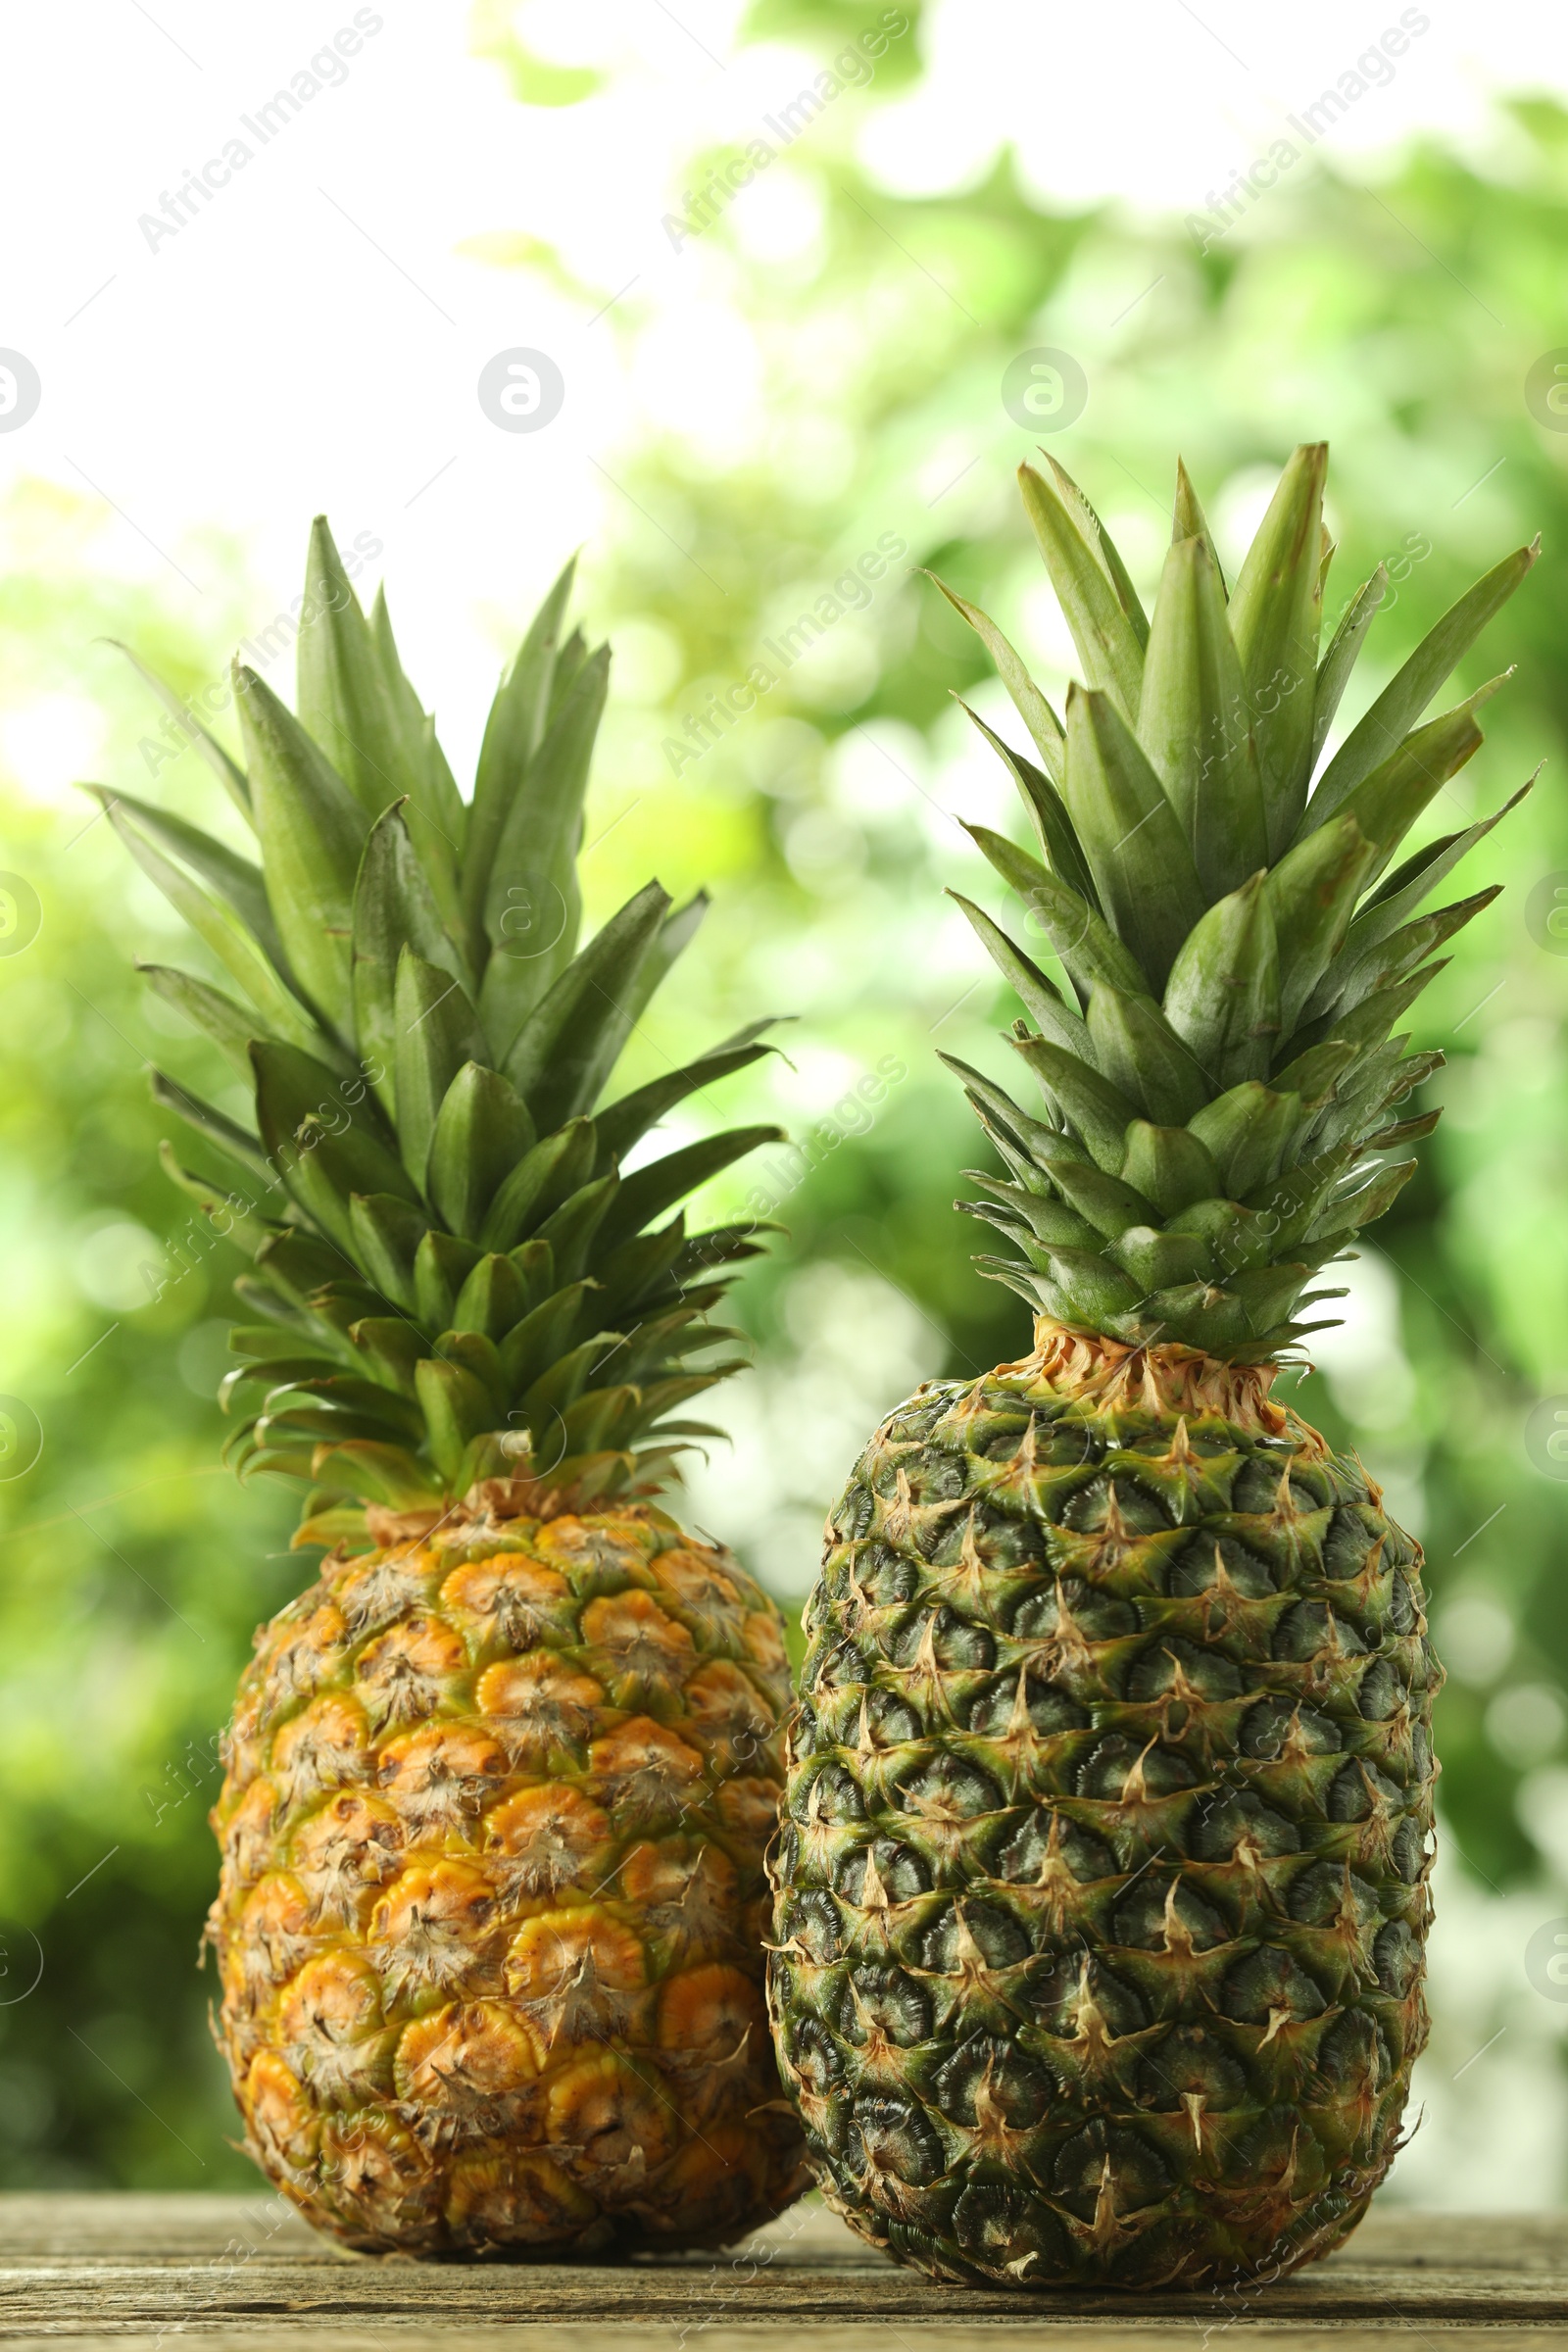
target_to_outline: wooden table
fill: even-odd
[[[1221,2294],[1054,2298],[934,2286],[867,2250],[813,2199],[736,2252],[622,2267],[433,2265],[345,2257],[260,2191],[254,2198],[139,2194],[0,2196],[0,2345],[102,2345],[125,2352],[967,2352],[984,2339],[1065,2352],[1230,2352],[1223,2339],[1241,2330],[1283,2352],[1352,2352],[1393,2335],[1448,2352],[1568,2352],[1568,2214],[1505,2219],[1377,2211],[1343,2253],[1269,2290]]]

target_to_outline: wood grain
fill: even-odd
[[[1190,2294],[1049,2296],[933,2285],[870,2251],[812,2200],[736,2250],[624,2265],[467,2265],[352,2257],[314,2235],[278,2199],[257,2196],[0,2195],[0,2342],[9,2346],[114,2345],[118,2352],[187,2352],[242,2342],[248,2352],[421,2352],[437,2346],[479,2352],[961,2352],[992,2332],[1057,2352],[1223,2352],[1222,2337],[1240,2329],[1291,2348],[1358,2352],[1397,2331],[1416,2343],[1442,2332],[1445,2352],[1568,2352],[1568,2216],[1490,2217],[1376,2212],[1341,2254],[1274,2287]]]

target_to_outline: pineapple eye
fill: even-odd
[[[1407,1993],[1421,1967],[1421,1945],[1408,1924],[1402,1920],[1392,1922],[1381,1931],[1374,1947],[1374,1960],[1378,1981],[1384,1990],[1402,2000]]]
[[[1105,1641],[1137,1632],[1139,1619],[1131,1604],[1115,1595],[1095,1589],[1078,1577],[1066,1577],[1044,1591],[1026,1594],[1014,1612],[1009,1630],[1016,1642],[1050,1641],[1062,1636],[1089,1641]]]
[[[1127,1697],[1136,1700],[1153,1700],[1185,1685],[1201,1700],[1218,1700],[1239,1695],[1244,1686],[1239,1668],[1221,1652],[1175,1638],[1162,1641],[1143,1652],[1134,1664],[1127,1685]]]
[[[1337,1923],[1348,1901],[1358,1928],[1378,1915],[1379,1902],[1376,1890],[1353,1872],[1348,1878],[1344,1866],[1322,1861],[1311,1866],[1293,1882],[1287,1901],[1291,1916],[1305,1926],[1324,1927]]]
[[[796,1699],[789,1727],[788,1743],[791,1762],[808,1757],[819,1743],[819,1726],[816,1712],[805,1695]]]
[[[796,1895],[786,1906],[781,1921],[780,1942],[796,1941],[812,1961],[822,1965],[839,1957],[841,1942],[841,1924],[837,1906],[830,1895],[819,1889],[808,1889]]]
[[[792,2018],[786,2044],[789,2058],[795,2070],[810,2090],[822,2095],[837,2089],[844,2080],[844,2062],[833,2036],[819,2021],[808,2015],[797,2015]]]
[[[1173,1749],[1159,1744],[1148,1749],[1117,1734],[1099,1742],[1079,1774],[1078,1794],[1118,1802],[1127,1800],[1128,1784],[1139,1777],[1145,1798],[1158,1798],[1196,1786],[1196,1775],[1186,1759]]]
[[[927,1447],[917,1454],[906,1467],[915,1501],[921,1504],[954,1499],[964,1494],[968,1475],[967,1464],[963,1454]]]
[[[875,2195],[883,2175],[907,2186],[923,2186],[936,2180],[945,2169],[940,2140],[925,2115],[913,2102],[892,2097],[858,2098],[852,2111],[843,2159],[845,2172],[859,2183],[867,2183]]]
[[[1120,1945],[1150,1951],[1163,1951],[1169,1947],[1167,1907],[1170,1882],[1159,1882],[1148,1873],[1118,1905],[1113,1916],[1113,1938]],[[1176,1881],[1175,1913],[1200,1951],[1227,1939],[1228,1930],[1219,1914],[1184,1881]]]
[[[864,1820],[864,1802],[858,1786],[852,1775],[839,1765],[827,1763],[808,1781],[801,1780],[792,1792],[791,1808],[797,1819],[820,1821],[836,1826]]]
[[[924,1991],[901,1969],[858,1969],[847,1982],[840,2013],[840,2029],[847,2040],[861,2046],[875,2034],[881,2034],[900,2047],[910,2047],[926,2039],[931,2032],[930,2004]]]
[[[883,1606],[906,1603],[913,1598],[918,1587],[918,1571],[912,1561],[882,1544],[864,1545],[858,1553],[856,1564],[856,1576],[860,1588],[874,1603]]]
[[[1028,1724],[1036,1734],[1049,1737],[1086,1728],[1090,1720],[1087,1710],[1066,1694],[1046,1682],[1030,1677],[1024,1683],[1024,1703]],[[967,1728],[979,1738],[1004,1738],[1012,1727],[1018,1699],[1018,1677],[1006,1674],[981,1690],[970,1710]]]
[[[1242,1725],[1241,1744],[1244,1754],[1266,1760],[1278,1760],[1289,1746],[1313,1754],[1327,1754],[1341,1750],[1344,1739],[1331,1719],[1315,1708],[1275,1695],[1261,1700],[1250,1710]]]
[[[918,1443],[926,1439],[946,1414],[955,1398],[961,1395],[962,1383],[927,1383],[919,1399],[900,1409],[890,1420],[890,1434],[896,1439],[907,1443]]]
[[[963,2041],[935,2075],[932,2088],[933,2104],[953,2122],[973,2126],[999,2112],[1006,2126],[1025,2130],[1044,2121],[1055,2087],[1048,2076],[1022,2056],[1013,2042],[997,2035],[975,2034]]]
[[[908,1900],[930,1889],[930,1873],[922,1858],[909,1846],[888,1838],[878,1838],[869,1848],[856,1847],[839,1859],[834,1872],[834,1889],[848,1902],[860,1905],[866,1881],[868,1852],[874,1860],[876,1873],[886,1895],[894,1902]]]
[[[1097,1534],[1117,1518],[1132,1535],[1144,1535],[1170,1527],[1172,1517],[1160,1497],[1139,1480],[1122,1470],[1113,1475],[1098,1477],[1067,1499],[1061,1513],[1061,1523],[1076,1532]]]
[[[956,1756],[943,1752],[923,1764],[894,1790],[895,1801],[903,1811],[936,1822],[957,1822],[1000,1811],[1003,1807],[1003,1795],[995,1781],[978,1766]]]
[[[865,1682],[865,1667],[858,1650],[852,1642],[842,1641],[829,1650],[818,1665],[812,1678],[816,1684],[833,1689],[855,1688]]]
[[[1351,2008],[1339,2017],[1326,2033],[1316,2051],[1316,2071],[1339,2096],[1352,2091],[1358,2083],[1374,2091],[1386,2084],[1396,2069],[1392,2053],[1375,2021],[1363,2011]]]
[[[1274,1573],[1267,1561],[1230,1535],[1218,1536],[1204,1533],[1197,1536],[1184,1549],[1170,1572],[1169,1591],[1174,1595],[1192,1595],[1206,1591],[1224,1579],[1244,1600],[1271,1598],[1277,1588]]]
[[[972,1962],[975,1949],[986,1967],[1011,1968],[1031,1956],[1031,1942],[1017,1920],[995,1906],[979,1902],[963,1902],[948,1906],[926,1932],[921,1943],[922,1966],[938,1975],[957,1975]]]
[[[1347,1764],[1336,1777],[1327,1793],[1325,1801],[1326,1816],[1332,1822],[1348,1823],[1366,1820],[1373,1805],[1367,1783],[1374,1778],[1372,1770],[1362,1758]]]
[[[1108,2163],[1109,2177],[1115,2180],[1118,2205],[1124,2210],[1155,2202],[1170,2192],[1170,2178],[1164,2163],[1137,2132],[1105,2125],[1098,2119],[1063,2145],[1054,2170],[1054,2185],[1064,2203],[1087,2222],[1093,2219],[1101,2200]]]
[[[828,1524],[831,1532],[846,1542],[857,1543],[864,1537],[875,1513],[875,1498],[869,1487],[857,1477],[852,1482],[832,1511]]]
[[[1237,2105],[1247,2094],[1247,2077],[1242,2067],[1201,2028],[1174,2028],[1141,2063],[1138,2080],[1138,2103],[1163,2111],[1178,2110],[1185,2099],[1200,2098],[1206,2108],[1224,2111]]]
[[[1343,1581],[1359,1575],[1375,1543],[1385,1532],[1386,1523],[1380,1522],[1379,1515],[1364,1506],[1343,1506],[1336,1510],[1323,1544],[1322,1555],[1323,1573],[1332,1580]]]
[[[1291,1822],[1248,1790],[1220,1797],[1200,1800],[1188,1821],[1185,1835],[1188,1851],[1197,1859],[1215,1862],[1230,1861],[1244,1841],[1265,1857],[1298,1852],[1301,1839]]]
[[[1092,2009],[1111,2037],[1121,2038],[1144,2030],[1151,2022],[1142,1997],[1087,1950],[1072,1951],[1026,1983],[1025,1998],[1041,2024],[1054,2034],[1070,2040],[1081,2037],[1086,2029],[1087,2012]]]
[[[1052,1849],[1052,1829],[1054,1818],[1056,1825],[1056,1850],[1072,1877],[1081,1884],[1111,1878],[1117,1871],[1116,1857],[1105,1841],[1063,1815],[1041,1809],[1030,1816],[1004,1848],[998,1863],[999,1874],[1008,1882],[1023,1883],[1042,1878]]]
[[[1055,1425],[1037,1417],[1035,1456],[1037,1464],[1054,1468],[1077,1467],[1101,1462],[1108,1449],[1104,1436],[1086,1422],[1065,1418]]]
[[[879,1744],[903,1744],[920,1738],[923,1728],[918,1712],[898,1694],[879,1688],[873,1688],[866,1694],[867,1721]]]
[[[1237,1964],[1227,1975],[1219,1996],[1222,2013],[1240,2023],[1266,2025],[1281,2011],[1288,2019],[1302,2020],[1320,2015],[1328,2004],[1322,1991],[1292,1955],[1278,1946],[1265,1945]]]
[[[1068,2260],[1065,2235],[1060,2223],[1046,2204],[1026,2191],[997,2186],[990,2181],[965,2187],[955,2208],[952,2227],[957,2243],[985,2270],[1011,2285],[1032,2283],[1035,2267],[1058,2266],[1065,2272]]]
[[[1322,1507],[1327,1496],[1321,1497],[1304,1481],[1301,1470],[1291,1463],[1291,1449],[1287,1446],[1282,1457],[1271,1458],[1265,1453],[1250,1453],[1242,1463],[1232,1487],[1230,1508],[1237,1513],[1269,1514],[1278,1507],[1281,1478],[1289,1475],[1289,1497],[1298,1511],[1311,1511]]]
[[[1324,1602],[1304,1599],[1289,1609],[1276,1627],[1272,1654],[1277,1660],[1307,1663],[1325,1653],[1363,1654],[1367,1645],[1354,1626]]]
[[[896,1631],[887,1644],[889,1656],[901,1667],[911,1668],[924,1643],[929,1625],[931,1646],[937,1665],[945,1670],[988,1669],[995,1664],[995,1642],[989,1631],[957,1615],[946,1602],[934,1611],[913,1612]]]
[[[1408,1690],[1387,1659],[1378,1658],[1362,1678],[1357,1696],[1358,1710],[1365,1720],[1380,1722],[1390,1720],[1408,1699]]]

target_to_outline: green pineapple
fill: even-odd
[[[209,1928],[223,1990],[218,2030],[253,2155],[310,2220],[364,2250],[529,2256],[720,2243],[774,2214],[801,2186],[799,2131],[779,2099],[762,2000],[763,1847],[775,1821],[786,1669],[778,1610],[720,1546],[688,1537],[659,1501],[682,1446],[709,1431],[685,1407],[738,1364],[709,1315],[755,1241],[738,1225],[688,1235],[678,1202],[775,1129],[736,1128],[623,1169],[623,1160],[676,1104],[758,1059],[764,1021],[600,1107],[599,1100],[655,989],[702,918],[650,882],[580,949],[576,848],[609,655],[561,632],[571,567],[547,600],[497,696],[466,805],[399,662],[383,603],[366,618],[322,522],[316,525],[300,630],[298,718],[250,671],[235,671],[245,768],[197,729],[200,748],[259,839],[260,865],[161,810],[105,791],[114,826],[240,992],[159,967],[147,979],[220,1049],[255,1107],[252,1127],[160,1076],[156,1090],[230,1169],[217,1184],[165,1161],[216,1229],[255,1252],[225,1402],[242,1414],[233,1450],[241,1469],[289,1475],[304,1493],[297,1544],[325,1549],[310,1587],[261,1630],[239,1690],[215,1822],[224,1860]]]
[[[1011,1246],[979,1263],[1034,1310],[1034,1351],[971,1383],[927,1383],[876,1432],[831,1516],[789,1750],[770,1982],[776,2044],[825,2194],[862,2234],[930,2274],[1029,2287],[1194,2285],[1286,2271],[1342,2241],[1390,2167],[1426,2021],[1422,1984],[1433,1820],[1432,1698],[1442,1679],[1426,1638],[1418,1548],[1385,1514],[1377,1485],[1269,1392],[1314,1329],[1315,1280],[1393,1200],[1415,1163],[1388,1156],[1435,1124],[1400,1107],[1441,1060],[1398,1030],[1441,947],[1495,894],[1418,911],[1495,815],[1391,862],[1406,830],[1481,744],[1476,713],[1498,681],[1423,725],[1429,701],[1536,559],[1522,549],[1468,591],[1402,665],[1309,786],[1351,665],[1388,582],[1380,565],[1322,651],[1324,447],[1296,451],[1230,594],[1185,471],[1157,600],[1148,619],[1113,545],[1067,475],[1022,468],[1023,498],[1085,669],[1061,723],[988,616],[945,590],[985,643],[1034,746],[1028,759],[986,732],[1022,794],[1039,856],[978,825],[969,829],[1066,972],[1062,990],[979,906],[958,901],[1027,1013],[1007,1038],[1044,1100],[1030,1110],[980,1070],[950,1060],[1004,1166],[967,1206]]]

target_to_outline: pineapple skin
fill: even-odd
[[[777,1896],[769,1995],[777,2048],[824,2195],[860,2234],[933,2277],[1026,2288],[1200,2286],[1273,2278],[1333,2248],[1354,2228],[1396,2152],[1411,2068],[1428,2034],[1422,1983],[1433,1814],[1432,1700],[1442,1679],[1425,1635],[1418,1548],[1385,1516],[1376,1484],[1266,1393],[1273,1370],[1223,1364],[1186,1348],[1125,1349],[1041,1322],[1035,1354],[968,1385],[926,1383],[872,1438],[828,1523],[824,1567],[805,1612],[809,1647],[788,1739],[785,1806],[769,1868]]]
[[[261,1629],[238,1693],[223,1788],[212,1817],[224,1860],[208,1929],[223,1989],[218,2025],[251,2154],[310,2222],[360,2250],[539,2258],[724,2243],[773,2216],[805,2186],[799,2128],[780,2096],[762,2004],[763,1849],[777,1815],[780,1724],[789,1689],[778,1609],[730,1558],[647,1504],[531,1518],[506,1515],[503,1484],[474,1507],[355,1557],[328,1557],[317,1584]]]

